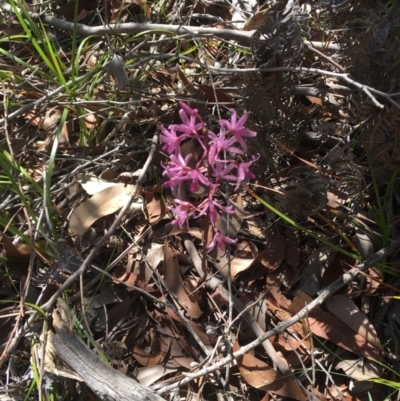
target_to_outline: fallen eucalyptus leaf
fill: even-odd
[[[132,185],[125,186],[122,184],[121,184],[107,188],[96,194],[86,201],[82,203],[75,209],[71,215],[69,225],[70,230],[73,235],[83,235],[88,228],[96,221],[102,217],[106,216],[115,212],[122,208],[128,201],[131,193],[133,189]],[[131,204],[130,211],[134,211],[143,210],[143,199],[138,195]]]
[[[108,188],[117,186],[122,184],[109,182],[99,178],[95,176],[87,175],[85,175],[79,180],[78,181],[85,191],[90,195],[94,195]]]

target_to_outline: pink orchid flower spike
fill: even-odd
[[[231,117],[230,121],[222,119],[219,122],[220,126],[226,129],[225,135],[230,134],[234,136],[242,148],[245,153],[247,150],[247,146],[243,138],[247,137],[251,138],[256,136],[258,134],[254,131],[249,130],[244,127],[249,115],[246,111],[245,111],[241,118],[237,121],[237,114],[235,109],[231,109]]]

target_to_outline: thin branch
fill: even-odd
[[[194,35],[198,37],[208,37],[212,36],[226,40],[234,40],[245,43],[249,43],[256,30],[246,31],[242,31],[230,29],[225,29],[198,27],[175,25],[144,23],[131,23],[111,24],[107,26],[89,26],[82,24],[77,24],[54,17],[48,16],[41,16],[30,11],[30,15],[33,20],[41,20],[49,25],[66,31],[73,32],[76,26],[76,31],[79,35],[86,36],[101,36],[109,34],[113,34],[134,33],[139,34],[149,32],[154,32],[169,33],[179,35]],[[313,41],[312,46],[319,49],[340,50],[340,46],[334,43],[330,43]],[[14,11],[10,5],[4,2],[0,4],[0,8],[12,12]]]
[[[315,48],[313,45],[306,43],[305,46],[311,51],[315,53],[322,58],[326,59],[328,61],[333,65],[337,67],[338,69],[344,73],[346,72],[345,68],[339,64],[334,60],[330,57],[326,55],[322,52]]]
[[[243,319],[258,338],[265,333],[256,320],[244,306],[240,300],[225,288],[224,288],[222,283],[217,277],[211,277],[208,275],[206,279],[206,285],[213,290],[219,289],[222,297],[227,304],[231,298],[231,300],[234,308],[238,313],[243,315]],[[261,343],[266,352],[273,362],[284,375],[291,375],[291,372],[285,359],[280,356],[276,351],[271,342],[267,339]],[[202,262],[192,241],[188,236],[185,236],[184,243],[185,246],[198,274],[202,277]]]
[[[177,35],[194,35],[198,37],[209,37],[214,36],[226,40],[234,40],[249,43],[251,38],[255,31],[242,31],[230,29],[223,29],[163,24],[141,23],[129,23],[111,24],[107,26],[91,26],[67,21],[51,16],[41,16],[30,11],[31,18],[36,21],[40,20],[51,26],[67,31],[72,32],[76,29],[77,34],[84,36],[103,36],[109,34],[113,35],[126,33],[143,34],[149,32],[171,33]],[[0,8],[13,12],[12,8],[9,4],[1,3]]]
[[[89,267],[95,255],[106,241],[112,236],[114,232],[119,226],[124,216],[129,209],[130,206],[137,193],[151,163],[155,153],[158,141],[158,133],[156,132],[152,139],[149,155],[143,167],[128,201],[120,211],[110,228],[100,240],[96,242],[88,255],[78,270],[68,278],[65,282],[42,308],[48,312],[52,310],[58,298],[62,293],[64,291],[69,288],[78,276],[88,267]]]
[[[51,312],[55,305],[59,296],[67,289],[69,288],[79,275],[83,273],[86,268],[90,265],[95,255],[101,247],[110,237],[119,226],[125,214],[129,208],[140,186],[153,159],[158,141],[158,132],[152,138],[150,150],[148,157],[139,176],[129,200],[121,210],[110,228],[102,238],[95,244],[87,257],[77,271],[68,278],[65,282],[42,308],[47,312]],[[19,342],[26,332],[37,318],[39,312],[32,315],[20,330],[19,329],[9,346],[3,353],[0,359],[0,368],[11,355],[16,348]]]
[[[363,91],[367,96],[371,98],[375,105],[380,108],[384,108],[384,105],[378,102],[374,95],[380,96],[385,98],[391,103],[400,109],[400,104],[392,99],[392,94],[385,93],[366,85],[364,85],[350,78],[349,73],[338,73],[314,68],[296,67],[282,67],[260,68],[246,68],[242,69],[220,68],[212,66],[209,66],[210,69],[220,72],[232,73],[261,72],[272,72],[285,71],[300,72],[315,73],[323,75],[337,77],[345,81]]]
[[[237,351],[229,355],[212,365],[204,368],[192,374],[188,374],[181,380],[163,388],[157,392],[161,394],[167,392],[184,385],[199,377],[209,374],[231,362],[243,356],[251,350],[260,345],[265,341],[272,337],[282,333],[291,326],[307,316],[315,307],[323,304],[329,297],[352,281],[358,274],[362,270],[364,270],[373,265],[383,258],[393,253],[400,245],[399,239],[388,246],[382,249],[367,259],[357,267],[345,273],[326,288],[320,292],[318,297],[288,320],[284,321],[252,342],[242,347]]]
[[[98,72],[98,69],[95,69],[80,77],[70,81],[45,95],[42,97],[30,103],[23,106],[17,110],[9,114],[7,118],[9,121],[28,112],[29,110],[38,108],[42,104],[47,101],[49,101],[57,95],[63,92],[72,86],[82,81],[92,75]],[[0,124],[6,124],[6,118],[0,119]]]

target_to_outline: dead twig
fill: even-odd
[[[119,226],[124,216],[128,210],[136,195],[151,163],[155,153],[158,141],[158,132],[156,132],[152,139],[148,157],[143,167],[128,201],[120,211],[117,216],[114,222],[109,229],[101,239],[95,243],[92,249],[78,270],[67,279],[66,281],[42,308],[49,313],[53,308],[58,298],[65,290],[69,288],[78,276],[83,273],[85,269],[89,266],[95,255],[106,241],[111,237],[114,232]]]
[[[217,277],[207,277],[206,283],[209,288],[213,290],[219,289],[227,304],[231,296],[234,309],[239,313],[242,313],[244,322],[245,321],[257,337],[264,335],[265,333],[258,323],[238,298],[230,294],[228,290],[224,288],[222,283]],[[275,350],[271,342],[268,339],[261,344],[273,362],[283,374],[288,375],[292,374],[285,359],[279,356],[279,355]],[[184,242],[186,248],[198,273],[201,277],[202,273],[201,260],[195,247],[191,239],[187,238]]]
[[[57,334],[48,333],[50,347],[53,351],[53,357],[63,361],[78,375],[83,378],[87,386],[90,388],[102,399],[121,401],[133,400],[144,401],[165,401],[161,397],[132,379],[115,369],[101,361],[90,349],[86,347],[73,330],[73,316],[71,316],[67,306],[63,301],[58,300],[57,308],[53,313],[53,324]],[[57,373],[52,370],[51,373]]]
[[[163,388],[157,392],[161,394],[167,392],[184,385],[199,377],[201,377],[211,373],[236,359],[241,357],[270,338],[282,333],[291,326],[307,316],[314,308],[324,303],[329,297],[352,281],[358,275],[360,270],[364,270],[373,265],[383,258],[392,254],[400,245],[400,240],[397,240],[374,254],[363,262],[355,269],[354,268],[345,273],[326,288],[320,292],[318,297],[288,320],[282,322],[252,342],[240,348],[240,350],[228,355],[224,358],[210,366],[205,367],[198,371],[191,374],[187,374],[185,378]]]
[[[49,25],[66,31],[73,32],[75,28],[77,34],[84,36],[101,36],[109,34],[113,35],[117,34],[130,33],[156,32],[169,33],[177,35],[195,35],[198,37],[206,37],[214,36],[226,40],[232,40],[243,41],[248,43],[255,31],[242,31],[230,29],[225,29],[198,27],[176,25],[160,24],[136,23],[125,23],[96,26],[90,26],[78,23],[70,22],[51,16],[41,16],[30,11],[30,15],[33,20],[40,20]],[[3,2],[0,7],[10,12],[13,12],[12,6]]]
[[[299,72],[314,73],[323,75],[336,77],[342,79],[348,83],[355,86],[366,94],[372,101],[376,107],[383,109],[384,105],[378,102],[374,95],[380,96],[385,98],[391,103],[400,109],[400,104],[392,99],[393,94],[385,93],[366,85],[364,85],[350,78],[350,73],[338,73],[330,71],[315,68],[295,67],[281,67],[259,68],[246,68],[240,69],[222,68],[211,66],[209,66],[210,69],[220,72],[232,73],[263,72],[275,72],[284,71]]]
[[[153,137],[151,142],[150,151],[147,159],[139,176],[128,202],[120,211],[113,224],[103,237],[94,245],[91,251],[77,271],[68,278],[65,282],[42,308],[47,312],[51,313],[60,295],[71,286],[74,281],[80,276],[91,263],[95,255],[103,245],[110,237],[119,226],[123,217],[129,208],[140,186],[153,159],[158,141],[158,132]],[[23,336],[30,327],[37,317],[38,313],[34,313],[19,331],[18,331],[6,350],[1,357],[0,362],[0,368],[13,352]]]

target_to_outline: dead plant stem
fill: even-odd
[[[65,290],[69,288],[72,284],[91,263],[95,255],[119,226],[124,216],[128,210],[140,186],[153,159],[156,149],[158,141],[158,132],[152,137],[149,154],[128,201],[120,211],[114,222],[109,229],[101,239],[95,243],[92,249],[78,270],[68,278],[65,282],[50,299],[47,303],[42,306],[42,309],[49,313],[51,313],[58,299]],[[13,353],[22,337],[31,326],[37,317],[38,313],[34,313],[28,320],[17,332],[7,348],[4,352],[0,359],[0,368]]]
[[[270,338],[282,333],[291,326],[307,316],[314,308],[324,303],[329,297],[352,281],[358,274],[360,270],[364,270],[373,265],[383,258],[393,253],[400,245],[400,239],[393,242],[388,246],[380,250],[360,264],[356,269],[354,268],[344,274],[327,287],[320,292],[317,298],[307,305],[295,315],[278,325],[247,345],[243,346],[237,351],[228,355],[224,358],[210,366],[204,368],[194,373],[186,374],[186,377],[174,383],[159,390],[158,393],[162,394],[184,385],[195,379],[209,374],[235,360],[241,357]]]

